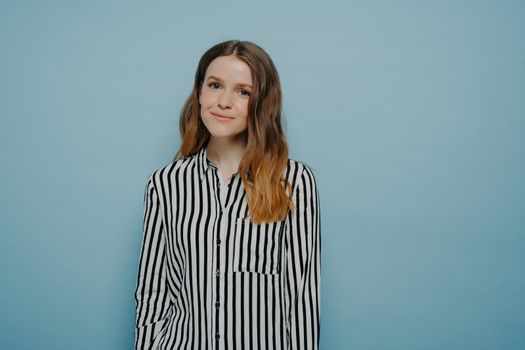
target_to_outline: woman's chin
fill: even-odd
[[[243,131],[235,131],[215,130],[209,130],[211,137],[219,139],[235,139],[235,140],[239,139],[243,139]]]

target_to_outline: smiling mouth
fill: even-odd
[[[213,116],[220,120],[229,120],[233,119],[233,117],[229,117],[220,115],[213,113],[211,113]]]

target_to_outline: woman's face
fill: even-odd
[[[250,68],[246,63],[235,56],[231,55],[218,57],[211,62],[207,68],[199,96],[200,110],[202,120],[208,130],[213,137],[226,138],[233,138],[247,129],[248,119],[248,104],[252,90],[252,80]]]

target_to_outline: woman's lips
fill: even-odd
[[[210,113],[217,119],[223,121],[225,121],[233,119],[232,117],[228,117],[220,115],[214,113]]]

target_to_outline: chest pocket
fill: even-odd
[[[248,218],[237,218],[235,227],[233,261],[233,272],[250,272],[266,274],[279,274],[281,269],[282,249],[284,242],[284,235],[286,228],[285,221],[281,221],[258,223],[254,223]]]

